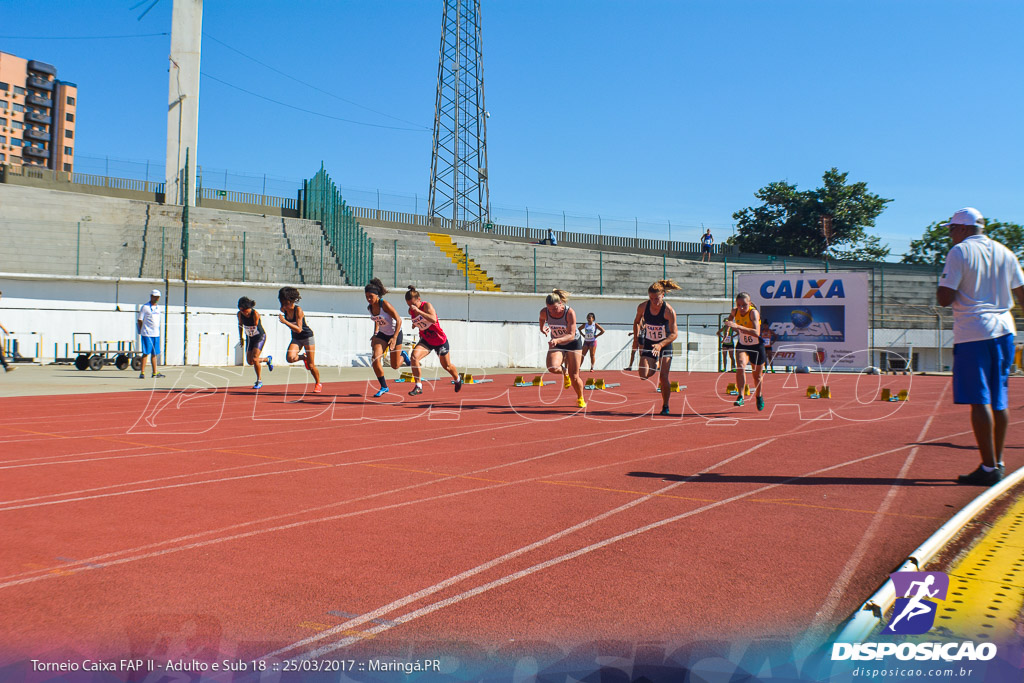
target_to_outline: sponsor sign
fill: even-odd
[[[768,273],[744,273],[737,276],[737,292],[744,291],[750,294],[752,301],[777,337],[773,347],[776,353],[775,364],[804,365],[823,371],[834,369],[860,370],[869,365],[868,273],[859,272],[824,273],[820,272],[789,274],[772,272]]]

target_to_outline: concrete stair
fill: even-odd
[[[374,274],[389,287],[404,287],[410,284],[427,289],[466,290],[466,280],[449,258],[439,251],[426,232],[420,232],[363,226],[374,243]]]
[[[501,291],[500,287],[495,282],[493,277],[488,276],[486,271],[479,266],[474,259],[468,257],[466,251],[455,244],[449,235],[438,233],[428,233],[431,240],[453,263],[464,276],[468,272],[468,279],[478,291]]]
[[[119,277],[180,277],[182,262],[182,207],[132,200],[4,184],[0,184],[0,237],[6,247],[0,251],[0,271],[13,272],[93,275]],[[194,279],[219,279],[306,284],[345,284],[345,279],[317,222],[195,207],[190,209],[189,276]]]

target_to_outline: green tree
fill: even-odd
[[[948,228],[941,225],[945,220],[931,223],[925,230],[920,240],[911,241],[909,250],[902,258],[901,263],[942,265],[952,245]],[[1018,224],[991,219],[986,221],[985,234],[1008,247],[1020,258],[1024,258],[1024,227]]]
[[[848,174],[833,168],[824,173],[822,186],[812,190],[799,191],[796,185],[782,181],[774,182],[758,190],[754,195],[762,204],[745,208],[733,214],[737,224],[737,233],[729,242],[748,252],[823,258],[827,255],[834,257],[859,256],[873,259],[884,258],[889,252],[887,245],[882,245],[879,238],[867,235],[866,228],[874,227],[876,219],[891,200],[869,192],[865,183],[847,183]]]

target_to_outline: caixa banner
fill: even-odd
[[[869,364],[868,274],[864,272],[831,273],[821,272],[805,272],[796,274],[772,273],[744,273],[737,276],[737,294],[747,291],[762,317],[762,326],[766,323],[775,334],[773,348],[776,353],[775,365],[808,366],[816,370],[861,370]]]

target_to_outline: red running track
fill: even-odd
[[[722,392],[730,375],[679,375],[689,389],[672,397],[674,418],[654,417],[661,400],[650,384],[625,375],[619,388],[590,393],[588,409],[577,412],[573,395],[557,387],[511,388],[507,375],[455,394],[446,380],[411,400],[404,384],[377,401],[366,383],[340,383],[303,397],[282,386],[253,391],[184,387],[169,391],[0,400],[0,529],[0,662],[64,652],[94,657],[210,655],[342,658],[404,642],[454,640],[494,649],[515,639],[566,645],[604,639],[641,641],[786,637],[828,632],[851,612],[911,550],[981,491],[952,483],[978,463],[965,408],[952,406],[949,377],[832,377],[833,400],[809,400],[803,393],[812,376],[768,376],[768,409],[735,408]],[[1022,436],[1016,420],[1010,430],[1006,460],[1010,471],[1021,465]],[[911,401],[895,404],[873,400],[881,387],[904,388],[912,381]]]

